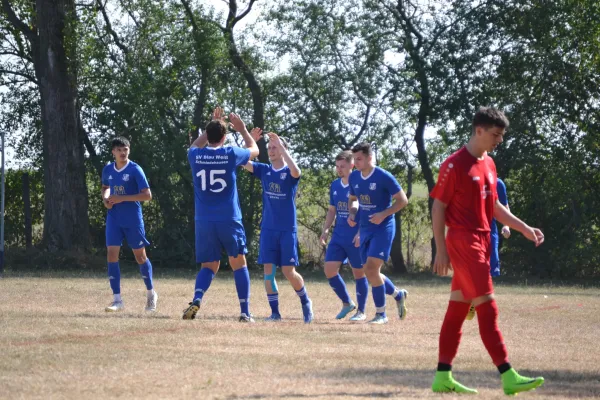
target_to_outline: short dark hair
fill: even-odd
[[[501,110],[491,107],[480,107],[478,111],[474,115],[472,123],[473,131],[477,126],[490,127],[498,127],[504,129],[508,128],[509,124],[509,120]]]
[[[352,163],[353,161],[353,155],[352,151],[348,150],[345,150],[341,152],[336,156],[335,161],[341,161],[343,160],[349,162],[347,163]]]
[[[366,155],[371,157],[373,153],[371,144],[366,142],[363,142],[356,145],[352,148],[352,153],[356,153],[361,152]]]
[[[212,120],[207,124],[205,129],[207,134],[208,142],[212,144],[219,143],[227,133],[227,126],[225,122],[221,120]]]
[[[116,137],[111,140],[111,150],[115,148],[116,147],[126,147],[130,148],[130,143],[128,139],[124,137],[120,136]]]

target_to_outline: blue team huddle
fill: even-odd
[[[250,279],[246,262],[247,246],[236,180],[241,166],[261,181],[263,201],[258,260],[264,267],[265,292],[272,312],[267,321],[281,321],[276,271],[279,267],[298,295],[305,324],[314,321],[313,307],[302,277],[295,269],[299,264],[296,212],[296,196],[302,172],[288,151],[288,143],[273,132],[264,134],[259,127],[248,132],[244,123],[236,114],[231,113],[227,124],[222,108],[216,108],[210,122],[191,145],[188,154],[194,185],[195,211],[195,258],[201,268],[197,275],[192,300],[183,313],[183,319],[195,319],[213,279],[219,270],[222,251],[227,253],[232,270],[240,305],[240,322],[255,322],[250,309]],[[360,143],[350,150],[342,151],[336,158],[336,171],[339,177],[330,185],[329,208],[321,237],[322,244],[327,246],[325,258],[325,273],[331,287],[342,303],[342,309],[335,318],[342,319],[354,311],[349,321],[364,321],[367,317],[365,308],[370,284],[376,312],[371,324],[387,323],[386,294],[392,297],[397,307],[399,319],[406,318],[407,291],[396,287],[390,279],[381,273],[382,264],[389,259],[396,228],[394,214],[407,205],[408,199],[395,177],[387,171],[374,165],[372,149],[369,143]],[[145,235],[141,201],[151,200],[150,186],[141,167],[128,159],[129,143],[126,138],[115,138],[111,144],[115,161],[104,168],[102,176],[102,193],[104,204],[108,209],[106,223],[106,242],[108,250],[108,273],[114,299],[106,311],[114,312],[124,310],[124,304],[120,294],[120,273],[118,254],[124,238],[135,253],[148,293],[147,311],[156,311],[158,295],[153,289],[152,266],[145,253],[145,247],[150,244]],[[356,285],[356,304],[352,299],[339,270],[346,261],[351,265]],[[224,145],[230,127],[244,138],[245,148]],[[253,161],[259,154],[257,142],[266,138],[270,165]],[[497,255],[498,231],[492,232],[492,274],[499,274]],[[502,182],[498,180],[501,201],[506,204],[506,191]],[[335,221],[335,228],[328,243],[330,229]]]

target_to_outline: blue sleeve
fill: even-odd
[[[330,185],[329,196],[330,199],[329,204],[332,206],[336,205],[335,204],[333,196],[333,185],[334,184]]]
[[[252,174],[258,178],[258,179],[262,179],[264,172],[267,166],[268,165],[256,162],[252,162],[253,170]]]
[[[110,186],[110,183],[108,179],[107,167],[104,167],[102,172],[102,176],[101,181],[102,179],[102,185],[106,186]]]
[[[146,177],[141,167],[139,165],[137,166],[136,167],[136,172],[135,177],[138,188],[140,192],[144,189],[149,188],[149,185]]]
[[[393,196],[401,191],[402,189],[400,185],[396,179],[392,174],[387,171],[386,171],[383,184],[386,189],[387,189],[391,196]]]
[[[247,164],[250,158],[250,150],[245,148],[233,147],[233,151],[235,155],[235,160],[236,166],[242,166]]]
[[[502,205],[507,206],[508,204],[508,200],[507,196],[506,187],[504,183],[501,179],[497,179],[497,191],[499,200]]]

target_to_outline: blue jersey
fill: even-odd
[[[282,168],[277,170],[268,164],[253,162],[253,174],[261,180],[263,192],[263,208],[261,229],[297,232],[296,213],[296,205],[295,203],[297,190],[300,178],[293,178],[287,165]]]
[[[370,216],[374,214],[382,211],[390,207],[392,203],[392,196],[398,193],[402,190],[394,176],[387,171],[378,167],[374,167],[371,173],[367,177],[363,177],[360,171],[357,170],[352,172],[349,178],[350,190],[350,194],[358,198],[360,211],[360,227],[361,231],[372,231],[378,228],[383,228],[395,223],[393,215],[386,217],[379,226],[374,224],[369,221]]]
[[[350,192],[349,184],[344,185],[341,178],[331,183],[330,190],[330,205],[336,207],[336,221],[335,228],[333,232],[333,236],[342,239],[352,239],[358,231],[358,225],[351,227],[348,225],[347,220],[349,214],[350,206],[349,200]],[[358,213],[356,219],[358,222]]]
[[[110,187],[110,195],[137,195],[144,189],[149,188],[149,184],[143,171],[139,165],[132,161],[129,161],[124,167],[118,170],[114,162],[107,165],[103,168],[102,177],[102,185]],[[110,218],[121,227],[139,227],[144,225],[141,205],[139,201],[126,201],[115,205],[107,212],[107,219]]]
[[[505,206],[508,206],[508,200],[507,196],[506,187],[504,183],[501,179],[497,178],[496,181],[497,185],[497,189],[498,199],[501,204]],[[496,236],[498,236],[498,231],[497,224],[495,219],[493,219],[491,226],[491,235]]]
[[[236,170],[238,166],[245,165],[250,159],[250,150],[242,148],[226,146],[216,148],[212,147],[192,148],[188,151],[188,159],[192,169],[195,200],[195,221],[222,221],[241,220],[242,217],[236,182]]]

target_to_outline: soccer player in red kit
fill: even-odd
[[[509,121],[501,111],[493,108],[480,108],[474,116],[472,136],[466,145],[449,157],[441,166],[437,183],[430,195],[434,200],[432,211],[432,223],[437,250],[434,263],[434,272],[442,276],[453,270],[450,299],[439,337],[439,364],[431,389],[435,392],[477,393],[477,391],[461,384],[452,377],[451,367],[458,350],[464,321],[471,303],[475,304],[481,338],[500,374],[504,392],[510,394],[534,389],[544,383],[543,377],[531,378],[521,376],[511,367],[502,335],[498,327],[498,309],[494,297],[490,269],[490,227],[493,218],[520,232],[537,246],[543,243],[544,237],[540,230],[529,226],[515,216],[499,202],[496,187],[496,168],[494,162],[487,154],[495,149],[502,141]],[[449,227],[445,238],[445,226]]]

